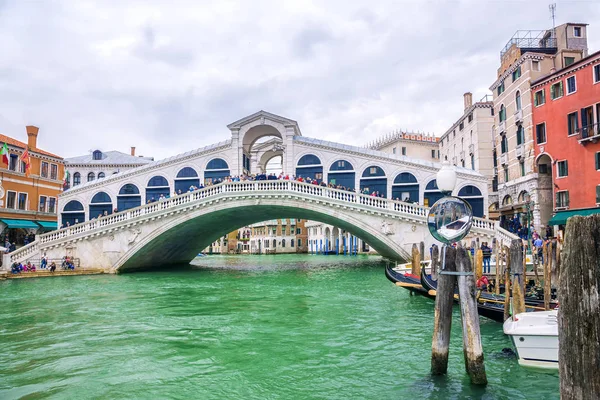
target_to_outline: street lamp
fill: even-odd
[[[444,161],[441,168],[437,173],[436,178],[437,185],[441,192],[446,195],[450,195],[454,189],[456,184],[457,178],[456,172],[454,168],[450,165],[448,161]]]

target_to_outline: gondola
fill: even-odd
[[[387,279],[389,280],[397,285],[402,287],[408,290],[413,294],[417,294],[422,295],[431,299],[433,299],[436,297],[429,294],[428,290],[425,290],[422,285],[419,278],[415,275],[408,273],[403,273],[396,271],[391,267],[387,266],[385,271]]]

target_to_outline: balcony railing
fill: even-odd
[[[594,143],[600,139],[600,122],[593,124],[582,127],[579,131],[579,143],[584,144],[588,142],[592,142]]]
[[[520,49],[535,50],[546,53],[555,51],[557,47],[557,40],[549,35],[549,32],[544,30],[530,30],[526,31],[517,31],[504,47],[500,54],[501,59],[507,51],[514,45]]]
[[[508,153],[504,153],[500,155],[500,162],[503,166],[504,165],[508,164]]]
[[[521,110],[516,110],[514,116],[516,124],[518,122],[522,122],[523,120],[523,111]]]
[[[471,144],[468,146],[469,154],[472,155],[474,154],[474,144]]]
[[[524,145],[521,144],[516,147],[516,156],[517,158],[521,158],[523,156],[524,152]]]
[[[503,121],[499,123],[498,128],[498,133],[501,134],[505,132],[506,132],[506,121]]]

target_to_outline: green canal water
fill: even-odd
[[[0,315],[0,399],[401,399],[558,399],[558,373],[520,368],[515,358],[501,356],[501,349],[512,346],[497,322],[480,319],[489,385],[484,389],[472,388],[464,372],[459,310],[455,309],[449,375],[438,379],[429,375],[433,301],[413,295],[387,281],[379,257],[287,256],[206,257],[199,260],[200,266],[131,274],[0,281],[2,308]]]

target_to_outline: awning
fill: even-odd
[[[8,228],[14,228],[35,229],[39,229],[39,225],[38,225],[33,221],[28,220],[10,219],[0,219],[0,221],[6,224]]]
[[[36,220],[37,224],[41,225],[41,227],[46,229],[55,230],[57,229],[57,222],[41,221],[37,221]]]
[[[548,223],[548,225],[552,226],[559,225],[566,225],[567,219],[573,216],[587,216],[595,214],[600,213],[600,208],[591,208],[589,209],[585,209],[562,211],[558,212],[552,217]]]

